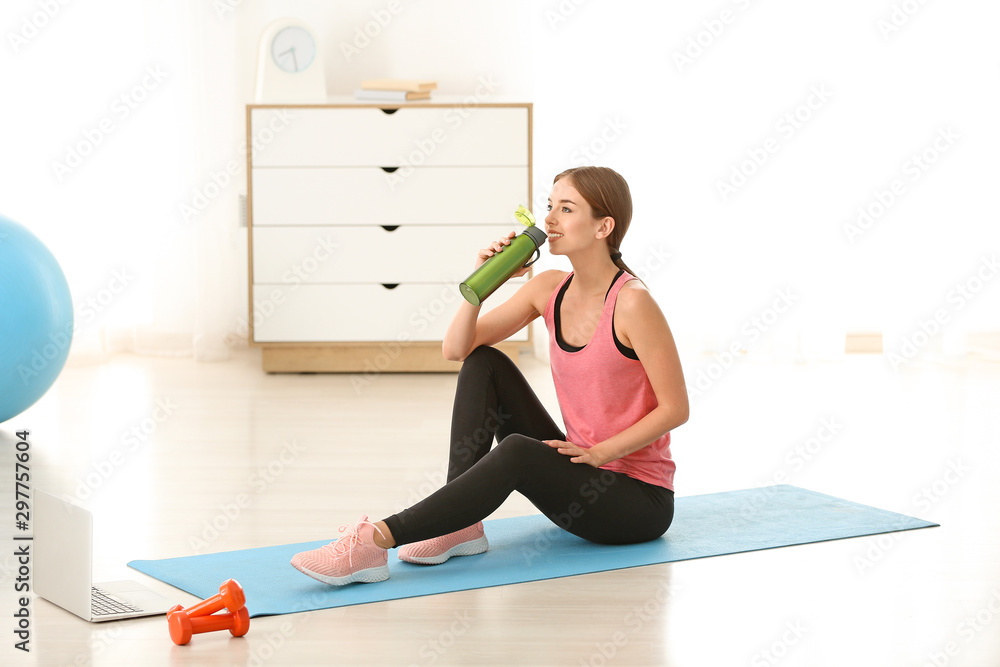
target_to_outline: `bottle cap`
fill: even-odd
[[[522,231],[522,235],[525,235],[531,238],[537,248],[539,247],[547,241],[547,236],[546,232],[537,226],[533,225],[528,227]]]
[[[518,209],[514,212],[514,217],[525,226],[530,227],[535,226],[536,222],[535,219],[530,211],[522,205],[519,205]]]
[[[513,216],[527,228],[521,233],[528,236],[533,242],[537,249],[547,240],[547,235],[543,230],[536,226],[536,221],[530,210],[520,204]]]

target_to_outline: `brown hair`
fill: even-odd
[[[583,166],[568,169],[555,176],[553,184],[566,176],[591,207],[595,219],[610,217],[614,219],[616,225],[607,239],[610,255],[616,266],[632,275],[637,275],[621,260],[620,245],[630,225],[632,214],[632,201],[628,184],[622,176],[610,168],[593,166]]]

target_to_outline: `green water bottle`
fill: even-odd
[[[531,213],[523,206],[519,206],[514,215],[517,220],[526,226],[525,230],[514,238],[509,245],[489,258],[472,273],[459,287],[463,297],[474,306],[478,306],[500,286],[510,278],[513,273],[534,263],[540,256],[540,247],[547,239],[547,234],[535,224],[535,220]],[[535,258],[528,262],[533,254],[537,254]]]

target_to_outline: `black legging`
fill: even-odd
[[[540,440],[565,440],[565,435],[554,423],[519,370],[505,354],[492,347],[479,347],[467,357],[459,373],[453,413],[448,478],[447,485],[413,506],[385,519],[397,546],[436,537],[471,526],[493,513],[514,490],[519,491],[553,522],[573,534],[595,543],[622,544],[645,542],[665,534],[673,518],[673,491],[617,472],[597,469],[587,464],[577,463]],[[494,435],[499,444],[491,450]]]

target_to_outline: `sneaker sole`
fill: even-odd
[[[357,582],[360,583],[374,583],[385,580],[389,578],[389,570],[387,565],[361,570],[343,577],[333,577],[309,570],[294,564],[291,565],[304,574],[319,581],[330,585],[339,586]]]
[[[462,543],[437,556],[425,557],[410,557],[399,556],[400,559],[410,563],[426,565],[435,565],[443,563],[453,556],[464,556],[480,554],[488,550],[488,539],[484,536],[480,538]]]

